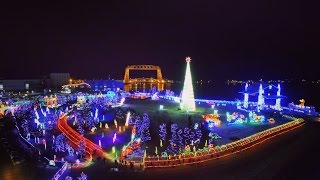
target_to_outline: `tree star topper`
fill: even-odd
[[[191,57],[187,56],[189,57],[186,57],[186,61],[187,63],[191,62]]]

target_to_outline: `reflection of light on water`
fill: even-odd
[[[124,90],[128,92],[133,90],[134,91],[139,91],[144,92],[145,90],[145,92],[149,91],[154,87],[156,87],[158,91],[163,91],[165,89],[170,89],[172,83],[137,83],[135,84],[125,84],[124,86]]]

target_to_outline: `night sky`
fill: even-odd
[[[311,78],[316,79],[320,77],[315,71],[318,67],[310,61],[317,59],[313,53],[316,49],[310,41],[317,30],[315,23],[316,18],[307,18],[309,14],[301,0],[263,0],[239,1],[217,0],[193,1],[188,0],[180,1],[133,0],[125,2],[116,1],[107,1],[103,4],[82,4],[76,1],[72,3],[57,3],[53,1],[46,1],[41,3],[21,2],[15,1],[11,4],[1,4],[0,21],[1,65],[0,78],[34,78],[53,72],[70,72],[72,77],[85,78],[107,78],[110,74],[111,78],[122,79],[126,65],[141,64],[152,64],[161,66],[164,77],[168,79],[181,80],[185,69],[185,56],[192,56],[191,65],[194,79],[272,79],[296,77]]]

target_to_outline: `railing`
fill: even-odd
[[[71,131],[69,131],[64,128],[60,123],[58,123],[58,127],[66,136],[68,140],[69,138],[70,143],[72,144],[75,149],[78,148],[78,144],[76,143],[80,143],[78,142],[82,140],[80,140],[73,136],[75,135],[71,133],[73,132]],[[90,159],[92,159],[91,152],[92,153],[86,146],[85,150],[87,154],[91,157]]]
[[[163,157],[146,157],[144,161],[144,168],[169,167],[180,166],[185,165],[196,164],[223,157],[245,150],[261,143],[269,139],[296,128],[301,126],[305,123],[303,119],[295,119],[295,120],[279,126],[272,128],[266,130],[236,141],[220,146],[215,147],[211,146],[201,149],[195,152],[192,152],[181,154],[173,158]]]
[[[16,125],[15,124],[16,129],[17,127],[18,133],[21,139],[27,143],[31,148],[32,150],[36,151],[38,155],[41,155],[41,153],[39,149],[38,149],[31,143],[21,135],[19,127]],[[49,162],[50,161],[47,157],[43,156],[43,158],[47,160]]]
[[[78,149],[77,145],[80,141],[84,141],[85,143],[85,149],[88,154],[92,155],[95,150],[100,156],[104,156],[104,152],[103,151],[100,147],[89,140],[85,138],[78,133],[74,130],[67,124],[66,115],[64,115],[60,117],[58,121],[58,127],[74,145],[76,149],[77,147]]]
[[[64,173],[68,166],[68,162],[65,162],[61,168],[56,172],[52,179],[53,180],[58,180],[59,178],[59,176],[60,178],[63,173]]]

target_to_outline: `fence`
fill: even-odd
[[[301,126],[304,124],[304,120],[300,118],[285,124],[272,128],[266,130],[236,141],[220,146],[214,146],[216,147],[211,146],[192,152],[181,154],[175,157],[170,158],[160,157],[146,157],[144,161],[144,168],[169,167],[179,166],[186,165],[195,164],[230,155],[249,148],[259,144],[269,139],[286,132]]]
[[[61,168],[57,171],[52,179],[53,180],[58,180],[59,178],[60,177],[61,177],[63,173],[64,173],[67,168],[68,164],[68,162],[65,162]]]

